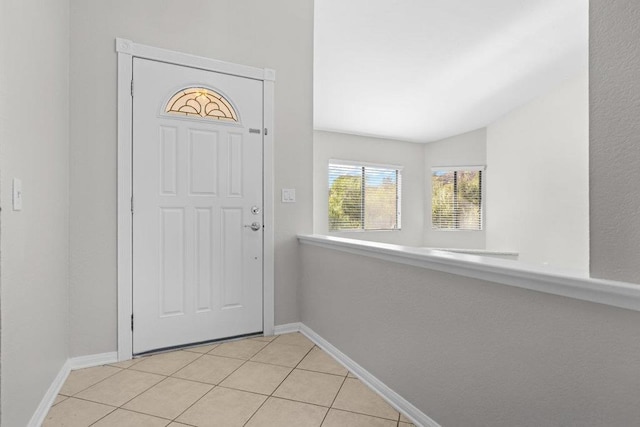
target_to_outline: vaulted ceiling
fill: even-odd
[[[549,90],[562,81],[588,67],[588,0],[315,0],[314,128],[318,129],[418,142],[428,142],[486,126],[506,113]]]

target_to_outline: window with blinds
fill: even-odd
[[[482,230],[482,169],[468,167],[464,169],[436,168],[432,169],[432,228],[440,230]]]
[[[328,173],[329,195],[329,231],[364,230],[399,230],[401,226],[401,170],[396,167],[389,167],[361,165],[346,163],[330,163]]]

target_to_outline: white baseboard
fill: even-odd
[[[63,365],[42,399],[36,410],[27,425],[29,427],[40,427],[43,423],[55,399],[67,378],[71,370],[70,360],[68,359]]]
[[[40,427],[43,423],[47,415],[69,374],[73,370],[97,366],[105,364],[117,362],[117,352],[111,352],[99,354],[76,357],[67,359],[45,394],[33,415],[27,426],[30,427]]]
[[[69,359],[71,370],[75,370],[84,368],[97,366],[112,363],[116,363],[118,360],[118,352],[109,352],[107,353],[75,357]]]
[[[418,427],[441,427],[440,425],[378,379],[311,329],[302,323],[289,323],[291,324],[280,325],[275,327],[275,335],[294,332],[301,332],[317,345],[331,356],[373,390],[392,406],[407,417]]]
[[[301,329],[301,323],[297,322],[298,323],[292,323],[280,325],[276,325],[274,328],[274,335],[287,334],[285,333],[299,332]]]

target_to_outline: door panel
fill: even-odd
[[[133,139],[133,195],[134,199],[133,230],[133,311],[134,315],[133,348],[135,354],[157,349],[217,339],[262,331],[262,249],[263,232],[261,226],[256,232],[247,226],[254,222],[262,224],[262,214],[252,215],[251,206],[262,207],[262,133],[249,133],[249,128],[262,129],[262,82],[255,80],[147,60],[134,58]],[[204,102],[210,102],[201,111],[209,117],[166,112],[166,102],[182,89],[191,87],[206,88],[189,102],[178,101],[181,111],[196,112]],[[215,119],[218,105],[230,119]],[[205,89],[213,90],[227,99],[222,101],[212,95]]]

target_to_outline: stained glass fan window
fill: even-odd
[[[236,112],[229,101],[217,92],[209,89],[198,87],[192,87],[177,92],[169,101],[166,106],[165,112],[179,115],[192,116],[225,121],[237,122],[238,120]]]

